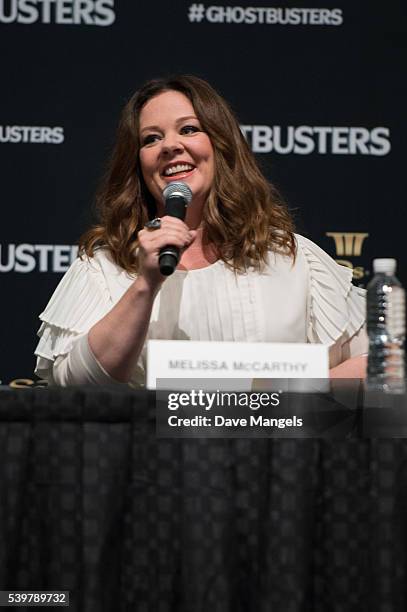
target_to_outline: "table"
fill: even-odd
[[[64,389],[0,391],[0,590],[34,589],[70,591],[71,611],[204,612],[399,612],[406,610],[407,496],[407,445],[404,439],[361,440],[283,439],[156,439],[153,394],[118,389]]]

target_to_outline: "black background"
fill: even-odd
[[[405,143],[407,6],[394,0],[386,2],[285,2],[225,3],[221,6],[294,7],[340,8],[344,19],[341,25],[285,25],[188,22],[189,2],[148,1],[126,2],[115,0],[115,23],[106,27],[84,25],[0,23],[1,84],[0,126],[61,126],[65,132],[63,144],[48,144],[0,142],[2,222],[0,232],[3,265],[6,261],[8,244],[73,245],[90,222],[93,196],[113,142],[119,113],[126,100],[146,79],[174,72],[192,73],[207,79],[231,104],[243,125],[281,126],[282,132],[290,125],[364,127],[370,130],[379,125],[390,129],[391,150],[387,155],[313,154],[258,154],[258,158],[267,177],[278,185],[295,214],[299,231],[312,239],[334,257],[347,260],[353,267],[364,268],[355,281],[364,287],[369,280],[372,258],[390,256],[398,259],[398,276],[407,282],[404,226]],[[38,318],[62,274],[35,270],[29,273],[0,272],[1,317],[0,378],[5,384],[18,377],[32,377]],[[337,257],[334,241],[326,232],[368,232],[360,256]],[[7,13],[11,0],[0,2]]]

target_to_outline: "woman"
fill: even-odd
[[[205,81],[193,76],[181,76],[149,82],[134,95],[124,110],[110,167],[98,198],[100,222],[80,240],[80,258],[71,266],[42,315],[36,373],[53,384],[102,384],[114,382],[142,385],[145,379],[145,342],[151,338],[262,342],[317,342],[329,344],[332,375],[361,376],[364,366],[363,358],[346,360],[365,351],[363,291],[351,286],[351,271],[339,266],[311,241],[294,234],[291,220],[276,191],[263,177],[228,105]],[[162,190],[174,180],[186,182],[194,195],[184,221],[164,215]],[[161,275],[157,264],[160,248],[170,244],[180,248],[182,255],[177,270],[169,279]],[[162,220],[145,225],[156,216]]]

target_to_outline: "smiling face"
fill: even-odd
[[[202,131],[200,124],[190,100],[183,94],[173,89],[159,94],[148,101],[141,110],[139,130],[140,134],[140,150],[139,155],[142,174],[147,187],[157,203],[158,214],[163,214],[162,191],[172,181],[182,181],[188,184],[193,194],[192,204],[194,209],[201,212],[211,189],[214,177],[214,154],[212,145],[208,135]]]

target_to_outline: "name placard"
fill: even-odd
[[[328,377],[328,347],[320,344],[284,343],[258,343],[150,340],[147,346],[147,388],[156,389],[156,379],[222,379],[296,378],[320,379]]]

